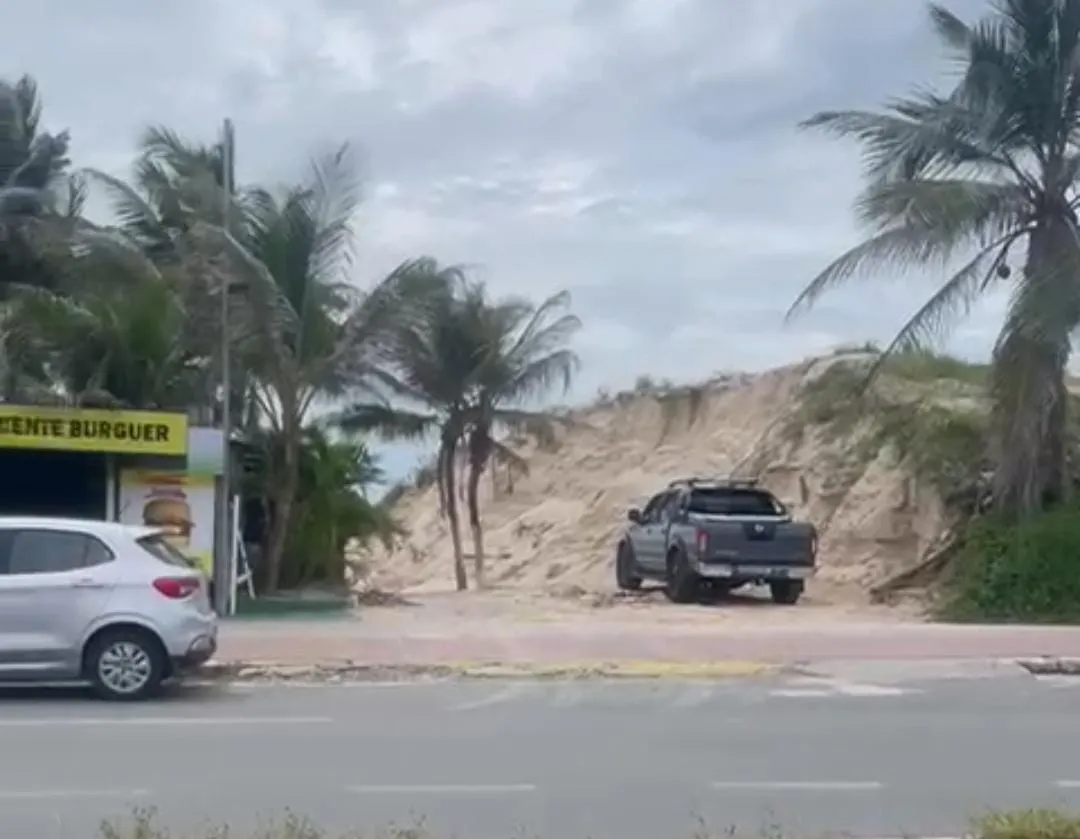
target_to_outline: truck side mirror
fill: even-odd
[[[643,519],[641,511],[637,508],[631,508],[627,514],[627,518],[631,523],[638,524],[642,523]]]

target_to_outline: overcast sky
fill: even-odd
[[[31,72],[41,84],[48,129],[71,129],[75,161],[125,174],[139,130],[153,121],[209,143],[224,115],[236,121],[240,178],[280,183],[298,174],[310,154],[348,138],[364,150],[370,195],[358,224],[365,258],[356,282],[367,284],[403,259],[421,254],[472,265],[496,292],[543,296],[567,287],[585,327],[576,346],[585,364],[571,399],[630,384],[641,373],[687,381],[720,370],[767,368],[843,343],[887,339],[933,288],[933,277],[869,282],[830,297],[810,314],[787,326],[781,316],[798,291],[830,259],[858,240],[849,206],[859,184],[859,159],[853,146],[795,130],[796,122],[822,108],[871,106],[939,77],[942,70],[923,4],[915,0],[355,0],[191,0],[179,3],[120,0],[44,0],[9,12],[0,76]],[[949,349],[970,356],[986,355],[1001,313],[1001,300],[991,300],[955,331]],[[949,6],[966,17],[984,9],[981,0],[955,0]],[[408,459],[399,451],[387,463],[397,473]]]

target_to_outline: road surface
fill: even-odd
[[[1065,805],[1080,808],[1080,680],[1043,681],[1017,674],[960,678],[890,678],[887,666],[869,683],[855,671],[832,677],[725,683],[484,682],[302,687],[186,688],[159,702],[134,706],[107,705],[69,694],[3,694],[0,707],[0,822],[8,836],[87,838],[102,818],[149,806],[174,833],[210,820],[243,828],[288,806],[335,830],[409,824],[422,817],[433,835],[477,839],[516,836],[645,839],[694,835],[701,821],[718,836],[732,825],[756,835],[773,825],[799,836],[844,832],[862,837],[957,836],[969,816],[987,806]]]

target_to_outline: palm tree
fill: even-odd
[[[356,170],[347,145],[313,162],[307,181],[277,194],[258,189],[237,190],[229,230],[222,228],[220,150],[192,145],[163,129],[154,129],[144,139],[135,188],[101,172],[88,173],[110,189],[123,234],[135,240],[163,267],[174,268],[186,276],[192,329],[214,327],[217,316],[203,317],[200,311],[230,289],[241,288],[243,297],[233,316],[234,361],[245,374],[256,416],[281,442],[270,461],[272,518],[261,566],[264,589],[276,590],[298,484],[303,432],[315,402],[367,391],[380,378],[385,336],[405,314],[412,287],[408,272],[396,271],[364,296],[348,282],[354,247],[353,220],[361,196]]]
[[[348,281],[354,246],[353,222],[360,198],[359,183],[347,145],[313,163],[308,181],[277,196],[266,195],[261,205],[251,211],[248,242],[233,242],[233,254],[242,257],[235,267],[242,277],[246,271],[253,284],[251,299],[257,302],[268,284],[276,290],[276,297],[252,311],[251,335],[242,345],[239,355],[252,377],[252,393],[262,418],[281,439],[280,458],[270,464],[273,515],[264,558],[264,586],[271,591],[277,589],[283,552],[299,481],[300,455],[304,429],[317,402],[376,392],[384,379],[392,332],[406,322],[417,289],[412,274],[406,270],[394,271],[366,294],[359,293]]]
[[[471,378],[483,349],[475,332],[468,329],[464,322],[465,311],[458,293],[465,285],[464,273],[457,267],[440,267],[434,259],[423,258],[402,265],[396,273],[409,279],[416,289],[415,298],[425,300],[417,318],[398,324],[391,349],[391,368],[383,379],[381,397],[353,404],[340,412],[336,418],[337,425],[348,432],[371,431],[388,440],[415,440],[438,436],[438,451],[435,474],[441,513],[448,521],[454,557],[455,586],[460,591],[469,587],[461,542],[455,467],[465,434]]]
[[[83,284],[59,293],[24,286],[14,291],[3,321],[4,343],[17,381],[35,383],[56,396],[75,403],[89,402],[138,409],[184,410],[204,388],[208,372],[207,351],[194,343],[187,310],[175,279],[152,271],[124,274],[116,261],[83,257],[78,267]]]
[[[521,471],[523,460],[497,438],[499,432],[533,437],[544,446],[554,440],[556,427],[567,421],[552,413],[525,408],[559,385],[566,393],[580,364],[578,356],[565,346],[581,326],[580,320],[568,312],[570,298],[567,292],[554,295],[538,305],[517,298],[488,304],[483,284],[474,284],[467,289],[463,306],[468,313],[473,331],[480,336],[483,349],[472,377],[474,387],[468,410],[467,450],[469,465],[467,496],[470,526],[474,549],[474,576],[478,586],[484,586],[485,556],[478,487],[483,473],[494,457]]]
[[[192,313],[192,325],[207,333],[215,333],[220,348],[220,293],[227,288],[232,299],[230,325],[234,330],[229,342],[235,342],[247,331],[243,322],[252,318],[252,300],[236,291],[250,291],[249,284],[239,280],[222,263],[221,250],[235,251],[238,244],[250,244],[253,214],[273,200],[264,189],[237,187],[234,170],[226,177],[223,141],[208,145],[192,141],[163,126],[150,126],[140,138],[131,184],[96,170],[86,170],[89,177],[109,189],[119,230],[159,266],[182,266],[188,278],[185,300]],[[232,404],[241,416],[252,415],[246,370],[234,357],[230,379],[233,391]],[[237,242],[219,242],[223,221],[224,187],[227,182],[233,191],[229,233]],[[215,388],[197,400],[206,416],[216,412],[219,395]],[[212,230],[211,243],[203,241]],[[217,380],[221,380],[220,363]]]
[[[1080,240],[1077,225],[1080,119],[1080,0],[1000,0],[989,15],[970,26],[940,5],[930,5],[930,17],[942,44],[958,65],[960,79],[948,94],[922,93],[896,101],[882,112],[834,111],[817,114],[804,125],[855,138],[863,144],[868,184],[857,205],[860,218],[870,227],[870,238],[833,262],[807,286],[792,306],[789,317],[841,283],[876,269],[925,269],[964,259],[959,267],[906,323],[883,355],[924,346],[985,292],[1008,280],[1013,290],[1005,322],[994,349],[991,388],[996,456],[994,499],[1001,512],[1023,515],[1061,498],[1067,489],[1064,467],[1067,399],[1064,377],[1072,333],[1080,323]],[[1024,254],[1022,268],[1015,271],[1008,265],[1012,253]]]
[[[54,232],[41,222],[49,217],[58,220],[78,216],[84,195],[82,185],[68,174],[69,133],[50,134],[40,129],[42,105],[33,78],[24,75],[13,83],[0,81],[0,284],[6,287],[14,283],[47,287],[54,287],[57,273],[43,250],[56,244]]]
[[[332,438],[320,424],[311,424],[304,428],[299,458],[300,466],[294,522],[288,533],[289,552],[295,560],[283,568],[282,584],[295,586],[324,581],[338,585],[344,581],[346,544],[354,538],[365,545],[375,538],[388,548],[402,532],[387,506],[368,500],[367,489],[384,479],[377,460],[362,442]],[[248,440],[249,454],[245,476],[248,496],[258,499],[269,514],[265,518],[272,521],[273,516],[266,493],[274,478],[267,470],[269,463],[281,455],[274,452],[282,447],[281,437],[262,429]]]

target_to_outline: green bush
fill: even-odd
[[[974,821],[969,834],[975,839],[1080,839],[1080,817],[1057,810],[1039,809],[1011,811],[989,814]]]
[[[940,616],[947,619],[967,621],[984,620],[1053,623],[1072,623],[1080,620],[1080,508],[1062,507],[1018,523],[1008,523],[994,518],[976,519],[967,528],[949,574],[945,580],[939,608]]]

